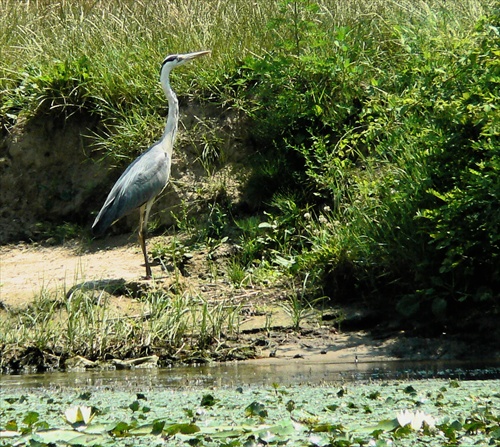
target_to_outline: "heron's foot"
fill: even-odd
[[[152,272],[150,267],[148,266],[147,265],[146,271],[146,275],[142,277],[142,279],[147,280],[151,280],[152,278]]]

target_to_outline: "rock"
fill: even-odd
[[[134,359],[126,360],[113,359],[112,364],[118,369],[144,368],[154,368],[158,367],[159,357],[155,355],[151,355],[153,356],[148,356]]]
[[[81,356],[76,356],[66,360],[65,365],[66,370],[71,371],[78,371],[97,368],[99,366],[97,362],[94,362],[85,358]]]

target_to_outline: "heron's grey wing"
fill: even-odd
[[[154,146],[134,161],[124,172],[117,181],[110,192],[92,227],[94,234],[99,235],[103,233],[111,224],[140,206],[153,199],[163,190],[169,180],[171,159],[159,146]]]

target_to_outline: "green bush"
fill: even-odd
[[[498,203],[500,196],[500,111],[498,107],[500,96],[500,16],[498,12],[479,24],[474,46],[461,58],[453,60],[454,79],[443,86],[442,93],[435,102],[435,117],[440,128],[448,133],[446,144],[431,158],[436,184],[428,191],[433,197],[433,203],[422,210],[423,228],[430,237],[429,257],[430,261],[421,274],[428,274],[433,284],[432,291],[437,295],[464,301],[470,299],[498,304],[498,291],[500,287],[500,238],[499,234],[500,210]]]
[[[267,250],[270,259],[278,253],[290,262],[280,264],[295,273],[315,271],[317,281],[334,296],[365,293],[375,303],[384,302],[409,317],[420,311],[440,317],[469,308],[480,300],[491,310],[498,311],[499,270],[498,224],[499,220],[498,140],[499,124],[498,97],[500,41],[497,13],[483,20],[470,35],[451,34],[445,16],[431,15],[420,23],[403,25],[386,22],[377,31],[366,35],[366,27],[338,28],[334,35],[326,35],[315,21],[306,18],[319,12],[310,6],[300,17],[272,22],[281,36],[289,36],[272,52],[246,58],[238,73],[239,81],[234,92],[245,97],[246,112],[253,118],[260,149],[252,181],[267,188],[254,198],[266,202],[268,211]],[[328,44],[336,49],[326,57],[322,57]],[[305,2],[284,2],[284,6],[297,5],[305,8]],[[281,13],[298,14],[296,9],[284,8]],[[288,35],[278,27],[290,27]]]

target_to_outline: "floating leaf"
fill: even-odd
[[[403,391],[405,394],[416,395],[417,393],[416,389],[412,386],[410,385],[405,388],[404,389]]]
[[[224,439],[234,437],[238,437],[245,433],[250,433],[253,428],[247,425],[240,426],[227,426],[207,427],[203,427],[202,432],[204,435],[208,435],[210,438],[217,439]]]
[[[72,439],[68,441],[68,445],[83,446],[89,447],[92,446],[101,446],[108,439],[102,435],[84,434],[80,434],[79,436]]]
[[[5,428],[8,431],[16,431],[18,430],[18,426],[16,421],[15,420],[11,420],[6,423]]]
[[[500,440],[500,427],[499,427],[490,432],[490,436],[493,438],[491,439],[498,440],[496,441]]]
[[[202,398],[200,404],[203,407],[210,407],[214,405],[217,401],[212,394],[204,394]]]
[[[79,395],[79,399],[85,400],[89,400],[91,397],[92,393],[88,391],[86,392],[84,392]]]
[[[129,430],[129,434],[131,435],[138,436],[142,436],[151,434],[155,434],[157,435],[161,434],[163,429],[164,423],[161,426],[161,428],[158,432],[158,426],[155,433],[152,432],[156,430],[154,424],[150,424],[142,425],[140,426]]]
[[[333,405],[327,405],[325,408],[330,411],[334,411],[338,409],[339,405],[335,404],[331,404]]]
[[[98,424],[94,423],[91,425],[82,428],[78,431],[83,432],[87,434],[106,434],[112,430],[115,426],[117,424],[113,423],[102,424],[96,423]]]
[[[315,433],[324,433],[338,431],[343,431],[343,427],[340,425],[336,425],[332,424],[322,423],[323,424],[318,424],[313,427],[311,431]]]
[[[129,407],[133,412],[135,412],[139,410],[140,405],[138,401],[136,400],[130,404]]]
[[[38,431],[33,434],[23,436],[17,443],[19,445],[31,445],[35,446],[40,445],[61,445],[63,444],[68,445],[91,446],[101,445],[108,441],[108,437],[104,435],[99,435],[83,434],[75,430],[61,429],[54,429],[52,430]]]
[[[276,439],[277,438],[275,434],[272,433],[268,430],[266,430],[259,435],[259,439],[267,445],[268,444],[275,443]]]
[[[30,427],[34,424],[39,420],[39,413],[33,411],[29,411],[25,416],[22,421],[23,423],[24,424]]]
[[[154,435],[160,435],[163,431],[163,429],[165,425],[165,421],[155,421],[153,424],[152,431],[150,432]]]
[[[193,424],[182,423],[180,424],[173,424],[166,427],[164,427],[163,431],[166,435],[171,436],[172,436],[178,433],[186,435],[188,435],[196,433],[200,431],[200,429],[197,425]]]
[[[387,432],[390,432],[394,430],[400,426],[400,425],[397,419],[394,419],[390,420],[381,420],[378,424],[374,426],[370,426],[359,429],[357,431],[361,433]]]
[[[257,416],[263,418],[267,417],[268,413],[264,405],[256,401],[255,401],[248,405],[245,409],[245,415],[248,417]]]
[[[125,422],[121,422],[117,423],[110,431],[111,434],[118,437],[122,437],[127,435],[130,430],[135,428]]]
[[[297,427],[294,426],[291,421],[284,421],[273,426],[269,426],[265,431],[281,437],[286,436],[292,434],[297,431]],[[259,433],[259,437],[263,438]]]

